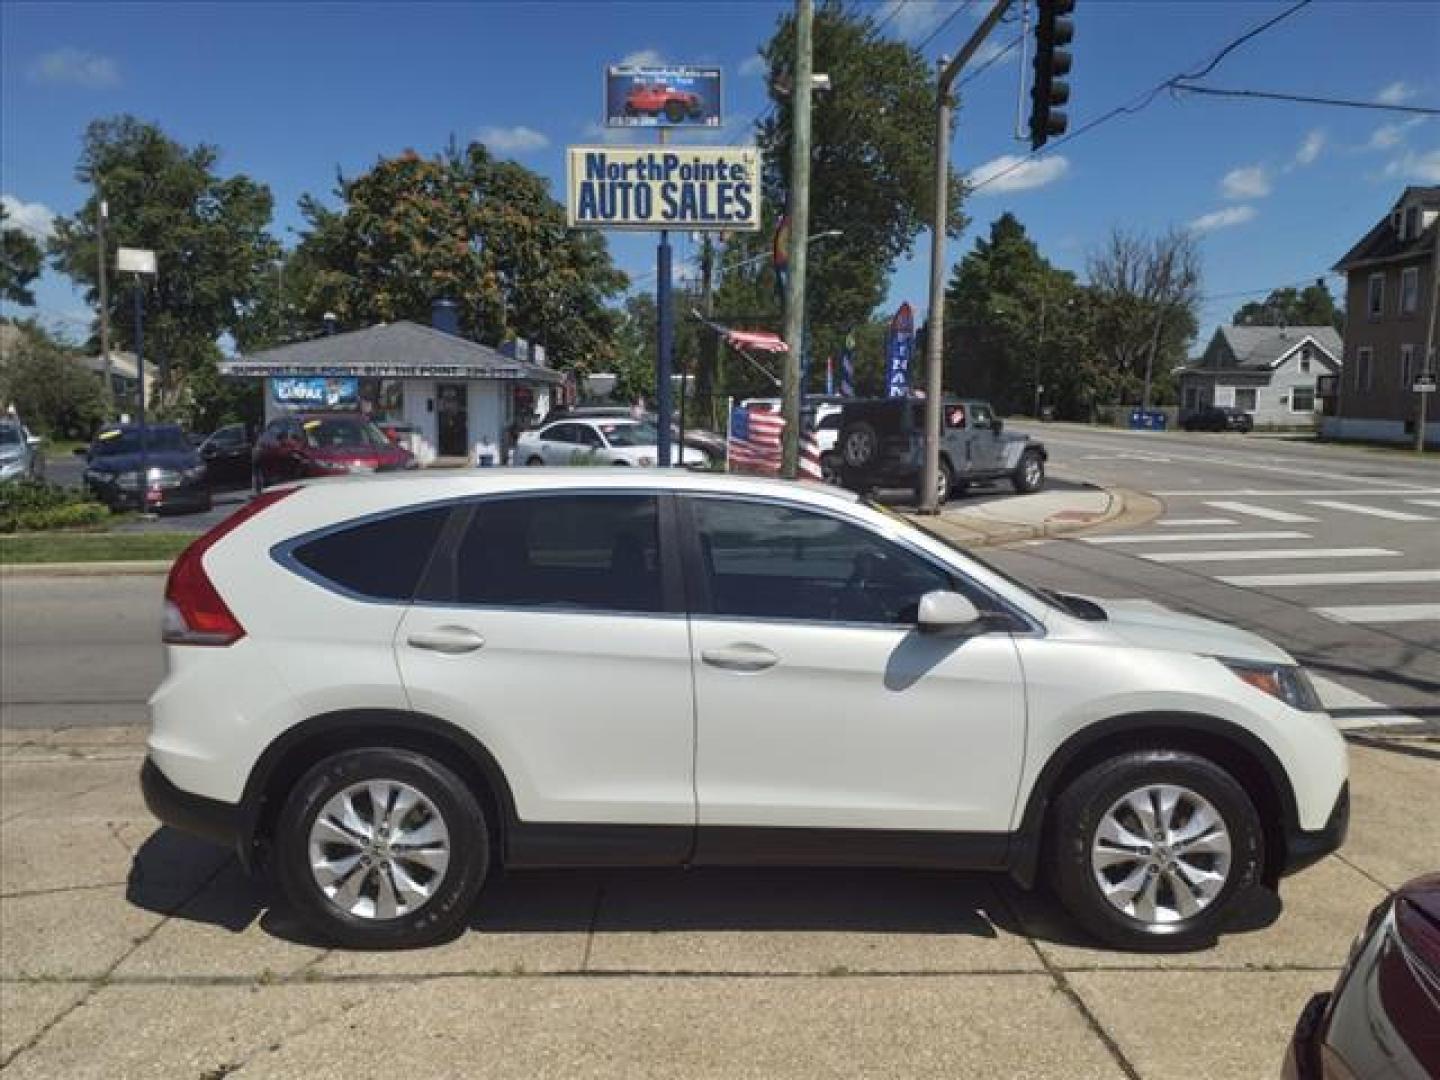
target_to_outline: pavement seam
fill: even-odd
[[[1383,890],[1387,896],[1393,892],[1395,887],[1380,880],[1353,862],[1341,852],[1333,853],[1335,858]]]
[[[121,782],[112,778],[91,788],[87,788],[77,792],[64,794],[53,800],[48,800],[42,804],[18,811],[8,817],[0,818],[0,825],[8,825],[17,820],[28,815],[39,811],[48,809],[57,801],[68,801],[80,798]]]
[[[90,1001],[98,991],[111,984],[111,979],[115,971],[139,949],[147,943],[181,910],[208,888],[234,860],[232,856],[223,861],[197,885],[174,904],[156,923],[134,939],[131,945],[98,976],[71,980],[36,980],[53,982],[62,981],[82,982],[88,984],[88,990],[67,1008],[62,1010],[8,1056],[0,1060],[0,1072],[41,1042],[49,1032],[70,1015]]]
[[[605,891],[603,881],[596,888],[596,894],[592,906],[591,915],[588,928],[585,948],[580,967],[582,971],[589,971],[591,957],[597,929],[599,916],[603,901]]]
[[[122,880],[80,885],[58,886],[48,888],[7,892],[0,892],[0,900],[11,900],[84,891],[115,888],[128,885],[128,880]],[[0,978],[0,982],[6,981]]]

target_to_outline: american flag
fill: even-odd
[[[785,422],[782,416],[767,409],[737,407],[731,410],[727,449],[728,471],[773,476],[779,475],[782,458],[781,440]]]

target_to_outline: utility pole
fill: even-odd
[[[798,474],[801,416],[801,367],[804,345],[806,278],[808,247],[811,150],[811,114],[813,90],[813,0],[797,0],[795,21],[796,53],[792,97],[792,136],[789,203],[790,235],[789,253],[790,273],[786,288],[784,334],[787,346],[782,387],[782,413],[785,421],[782,446],[782,476],[793,480]]]
[[[1041,356],[1044,347],[1048,294],[1042,290],[1041,299],[1039,334],[1039,338],[1035,354],[1033,370],[1034,384],[1034,400],[1033,415],[1036,420],[1040,419],[1040,406],[1043,389],[1041,381]]]
[[[945,254],[948,218],[951,88],[961,69],[971,58],[1010,6],[1013,0],[996,0],[994,6],[955,58],[948,61],[942,57],[938,62],[938,81],[936,107],[934,188],[931,244],[929,309],[926,334],[925,433],[921,513],[938,513],[939,448],[943,386],[944,288]]]
[[[702,335],[697,375],[696,403],[703,412],[703,423],[713,427],[714,419],[712,400],[717,375],[718,335],[709,333]],[[708,232],[702,234],[701,260],[701,311],[707,320],[713,318],[714,259],[715,252],[712,235]]]
[[[106,226],[108,214],[108,207],[97,175],[94,180],[97,209],[96,226],[98,277],[100,342],[104,385],[104,401],[108,411],[114,413],[112,362],[110,343],[110,320],[108,308],[108,276]]]
[[[1424,371],[1433,378],[1440,374],[1437,370],[1436,341],[1437,309],[1440,309],[1440,229],[1437,229],[1435,247],[1431,271],[1431,291],[1424,357]],[[1429,393],[1420,393],[1417,413],[1415,453],[1423,455],[1425,447],[1425,433]]]

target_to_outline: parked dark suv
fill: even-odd
[[[1245,411],[1229,407],[1209,406],[1193,412],[1182,420],[1181,425],[1184,430],[1192,432],[1201,431],[1215,432],[1236,431],[1243,433],[1249,433],[1254,427],[1253,417]]]
[[[852,400],[843,406],[837,449],[841,485],[856,491],[909,487],[920,497],[923,471],[924,400],[912,398]],[[1043,487],[1048,454],[1042,444],[1024,435],[1004,432],[1002,422],[988,402],[971,399],[946,399],[942,405],[942,431],[937,503],[945,503],[952,491],[962,490],[973,481],[1008,479],[1019,493],[1033,492]]]

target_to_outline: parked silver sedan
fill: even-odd
[[[599,418],[562,420],[519,434],[510,464],[531,466],[548,465],[611,465],[648,467],[656,464],[658,457],[658,430],[650,421],[625,418]],[[680,464],[703,467],[710,463],[706,454],[692,447],[672,444],[672,460],[680,455]]]
[[[11,418],[0,419],[0,482],[25,478],[40,478],[44,472],[41,438],[30,434],[19,420]]]

